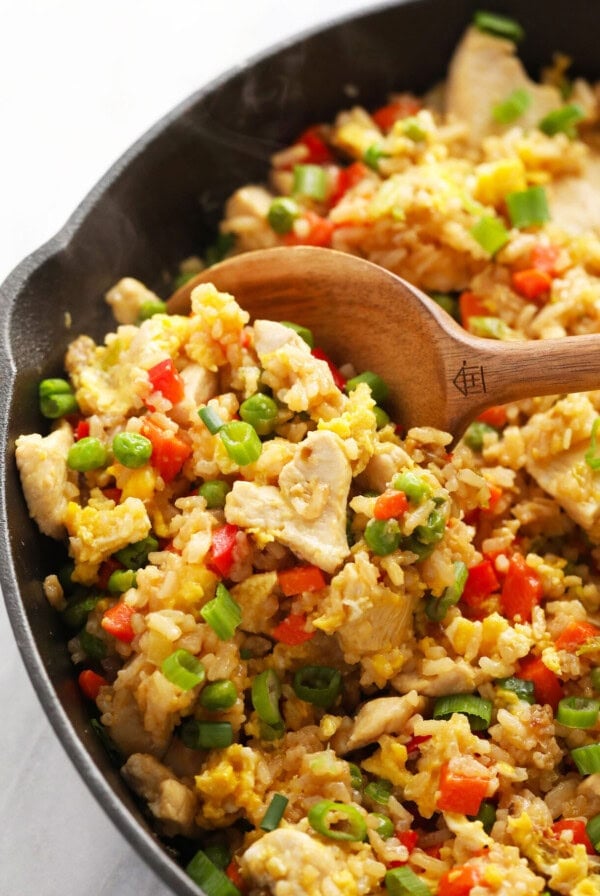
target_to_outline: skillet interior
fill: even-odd
[[[527,31],[521,54],[534,74],[559,49],[575,59],[577,72],[592,77],[600,75],[588,0],[571,0],[567,8],[561,0],[512,0],[484,3],[467,0],[411,0],[336,24],[291,43],[229,75],[191,97],[140,140],[99,182],[58,236],[23,262],[1,288],[0,424],[3,446],[1,459],[1,582],[15,634],[32,681],[55,730],[97,798],[127,837],[176,893],[193,894],[198,892],[156,838],[89,725],[89,711],[77,689],[61,623],[42,595],[41,580],[57,567],[57,545],[39,534],[27,515],[14,464],[14,440],[19,433],[42,431],[45,424],[37,412],[36,390],[39,378],[60,374],[66,344],[82,331],[98,337],[112,325],[101,296],[122,275],[136,276],[164,295],[167,278],[182,257],[198,251],[213,237],[224,200],[239,184],[263,179],[270,155],[311,122],[330,120],[336,111],[357,102],[368,107],[383,102],[392,89],[422,91],[442,77],[451,52],[474,10],[483,6],[517,17]]]

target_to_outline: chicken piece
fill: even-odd
[[[425,707],[426,701],[414,690],[401,697],[383,697],[371,700],[362,706],[354,721],[354,725],[346,746],[348,751],[354,750],[375,742],[384,734],[400,734],[404,729],[409,718],[416,713],[422,713]]]
[[[277,235],[268,223],[267,218],[268,211],[274,195],[262,186],[248,185],[237,190],[226,203],[224,220],[221,226],[224,233],[233,233],[236,238],[236,251],[245,251],[275,246],[279,243]]]
[[[327,363],[314,357],[305,341],[292,329],[276,322],[258,319],[254,324],[255,348],[264,371],[262,378],[265,384],[272,388],[278,399],[295,412],[308,412],[313,419],[329,420],[342,414],[347,404],[346,396],[335,385],[331,371]]]
[[[226,499],[225,514],[227,522],[249,529],[265,541],[276,540],[288,547],[307,562],[315,564],[327,572],[333,573],[349,552],[346,535],[346,507],[351,478],[351,468],[339,437],[331,432],[310,432],[304,441],[297,445],[293,459],[283,467],[278,479],[278,485],[261,485],[241,480],[236,481]]]
[[[301,830],[289,827],[281,827],[265,835],[250,846],[241,858],[241,872],[244,878],[249,881],[252,894],[258,892],[280,896],[359,896],[370,892],[376,892],[385,872],[385,866],[373,860],[363,859],[359,850],[370,853],[370,847],[363,845],[349,854],[336,845],[323,843]]]
[[[452,668],[445,672],[428,677],[419,672],[401,672],[392,681],[392,685],[397,691],[404,693],[413,689],[426,696],[439,696],[473,691],[478,684],[486,677],[483,671],[474,667],[463,659],[459,658],[453,662]]]
[[[493,36],[472,26],[467,31],[455,51],[449,67],[445,98],[446,113],[469,124],[468,140],[475,147],[488,135],[501,132],[507,127],[496,122],[491,114],[494,104],[504,101],[515,89],[525,89],[531,97],[531,104],[519,117],[517,124],[525,129],[536,126],[542,117],[563,104],[559,90],[555,86],[537,84],[529,78],[521,62],[516,56],[516,47],[512,41]]]
[[[123,766],[121,772],[128,785],[147,802],[150,810],[159,823],[163,834],[170,837],[179,835],[190,836],[197,830],[194,821],[197,808],[197,797],[193,790],[177,779],[168,768],[151,755],[140,753],[132,754]]]
[[[171,416],[179,425],[186,426],[197,419],[197,409],[218,394],[218,374],[197,363],[192,362],[185,365],[180,372],[184,390],[184,398],[172,409]]]
[[[106,302],[111,306],[112,312],[117,322],[121,324],[134,324],[138,322],[141,308],[145,302],[161,302],[160,298],[137,279],[130,277],[125,277],[118,281],[106,294]]]
[[[69,484],[66,460],[69,449],[73,443],[73,434],[70,426],[66,423],[45,437],[38,434],[22,435],[16,441],[16,461],[20,474],[23,490],[30,515],[36,522],[41,532],[55,539],[61,539],[65,534],[64,520],[69,500],[77,495],[77,488]]]
[[[396,473],[407,467],[412,467],[412,462],[410,457],[402,447],[391,442],[380,444],[357,481],[361,488],[365,490],[369,489],[378,492],[383,492]]]
[[[557,179],[547,184],[547,189],[551,218],[560,228],[572,234],[581,234],[591,230],[600,234],[600,156],[594,154],[585,163],[581,176],[570,176]]]
[[[278,581],[276,571],[253,574],[231,589],[231,595],[240,607],[242,614],[241,629],[246,632],[257,633],[268,633],[271,628],[271,620],[278,610],[279,604],[278,598],[274,592]]]

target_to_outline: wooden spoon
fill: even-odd
[[[316,341],[338,365],[351,362],[358,373],[368,369],[380,375],[391,389],[386,409],[405,430],[413,426],[434,426],[460,438],[469,423],[488,407],[528,397],[600,389],[600,334],[531,341],[501,341],[471,336],[424,293],[387,270],[358,257],[328,249],[302,246],[259,250],[238,255],[203,271],[174,293],[167,305],[170,313],[188,313],[192,288],[200,283],[211,282],[220,290],[232,293],[253,318],[292,321],[312,329]]]

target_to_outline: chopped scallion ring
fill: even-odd
[[[293,688],[295,693],[301,700],[323,708],[329,708],[334,704],[341,690],[342,678],[340,671],[330,667],[314,665],[308,665],[298,669],[293,678]]]
[[[271,726],[277,726],[281,721],[281,716],[279,708],[279,701],[281,694],[281,683],[274,669],[266,669],[253,678],[251,689],[251,697],[253,706],[261,720]]]
[[[493,118],[500,124],[510,124],[521,116],[531,104],[532,98],[530,92],[523,88],[517,88],[508,95],[505,100],[494,105],[492,109]]]
[[[233,598],[223,584],[218,583],[215,597],[201,608],[200,614],[216,633],[220,639],[225,641],[231,639],[242,618],[241,608]]]
[[[538,124],[539,129],[549,136],[552,136],[558,133],[563,133],[572,139],[577,138],[577,132],[574,126],[585,117],[584,109],[577,104],[568,104],[547,114]]]
[[[313,805],[308,812],[308,821],[312,828],[318,833],[330,839],[339,841],[358,842],[364,841],[367,836],[367,827],[366,820],[357,807],[345,803],[324,799]]]
[[[188,875],[201,889],[206,896],[240,896],[240,891],[232,882],[222,870],[217,867],[203,851],[199,850],[187,865],[185,870]]]
[[[584,729],[593,728],[597,721],[600,711],[600,700],[572,696],[564,698],[559,701],[556,713],[556,719],[558,723],[571,728]]]
[[[275,793],[272,798],[265,814],[259,826],[261,830],[268,832],[275,830],[279,826],[280,822],[283,817],[289,799],[280,793]]]
[[[192,654],[187,650],[182,648],[175,651],[165,658],[161,666],[161,672],[167,680],[184,691],[188,691],[200,684],[205,679],[205,670],[203,664]]]
[[[513,693],[518,699],[531,704],[535,704],[535,691],[534,682],[513,676],[501,679],[495,683],[499,689]]]
[[[224,425],[224,422],[218,413],[214,408],[207,406],[203,406],[198,411],[198,415],[209,431],[210,433],[214,435],[218,433]]]
[[[512,192],[506,195],[505,199],[510,219],[513,226],[520,229],[542,224],[549,220],[550,216],[548,206],[546,192],[542,186],[536,185],[522,191]]]
[[[181,726],[181,738],[185,746],[191,749],[204,750],[225,748],[233,744],[233,729],[231,723],[225,721],[221,722],[215,721],[200,721],[191,718]]]
[[[224,679],[214,681],[206,685],[202,691],[200,697],[200,704],[205,708],[211,711],[223,711],[229,709],[236,703],[238,696],[237,688],[232,680],[228,679]]]
[[[384,806],[388,804],[393,787],[390,781],[383,779],[378,779],[367,784],[364,790],[365,795],[378,805]]]
[[[477,11],[474,15],[473,22],[478,29],[485,32],[517,42],[522,40],[524,36],[524,30],[520,24],[510,17],[495,13],[486,11]]]
[[[223,425],[218,432],[230,458],[240,466],[245,466],[258,460],[262,452],[262,444],[255,429],[248,422],[235,420]]]
[[[600,743],[595,743],[579,747],[571,750],[571,756],[580,774],[585,775],[592,774],[600,772]]]
[[[443,594],[440,598],[430,598],[426,604],[426,614],[433,621],[439,622],[444,619],[449,608],[457,604],[461,597],[464,590],[468,575],[468,570],[464,561],[456,561],[454,564],[454,582],[446,588]]]
[[[481,217],[471,228],[470,233],[483,249],[492,256],[505,246],[509,239],[509,234],[501,219],[492,215]]]
[[[327,177],[325,169],[321,165],[311,164],[299,164],[294,166],[293,173],[293,186],[292,190],[293,194],[321,201],[325,199],[327,194]]]
[[[476,695],[468,694],[453,694],[440,697],[436,700],[433,710],[433,718],[448,720],[455,712],[467,715],[472,731],[486,731],[491,721],[493,705],[491,701]]]
[[[385,888],[390,896],[431,896],[431,891],[427,885],[420,879],[413,870],[405,866],[389,869],[385,876]]]

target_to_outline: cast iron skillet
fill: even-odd
[[[100,338],[113,324],[102,298],[106,290],[123,275],[136,276],[163,295],[180,259],[201,249],[213,239],[224,200],[239,185],[264,178],[271,152],[291,141],[307,124],[330,120],[337,110],[357,102],[368,107],[383,103],[389,90],[423,91],[442,77],[452,50],[476,8],[494,9],[519,19],[527,35],[519,53],[534,74],[560,49],[575,59],[577,72],[596,79],[600,73],[589,0],[410,0],[337,23],[302,37],[229,74],[190,97],[137,142],[98,183],[57,236],[21,263],[0,288],[0,429],[2,452],[0,459],[0,580],[15,636],[36,692],[57,734],[95,796],[120,830],[176,894],[193,896],[199,892],[174,859],[185,862],[177,844],[161,844],[90,726],[90,707],[79,694],[61,623],[42,595],[41,582],[60,563],[60,546],[39,534],[27,513],[14,464],[14,440],[19,434],[46,430],[37,410],[37,385],[41,377],[60,375],[67,342],[81,332]]]

